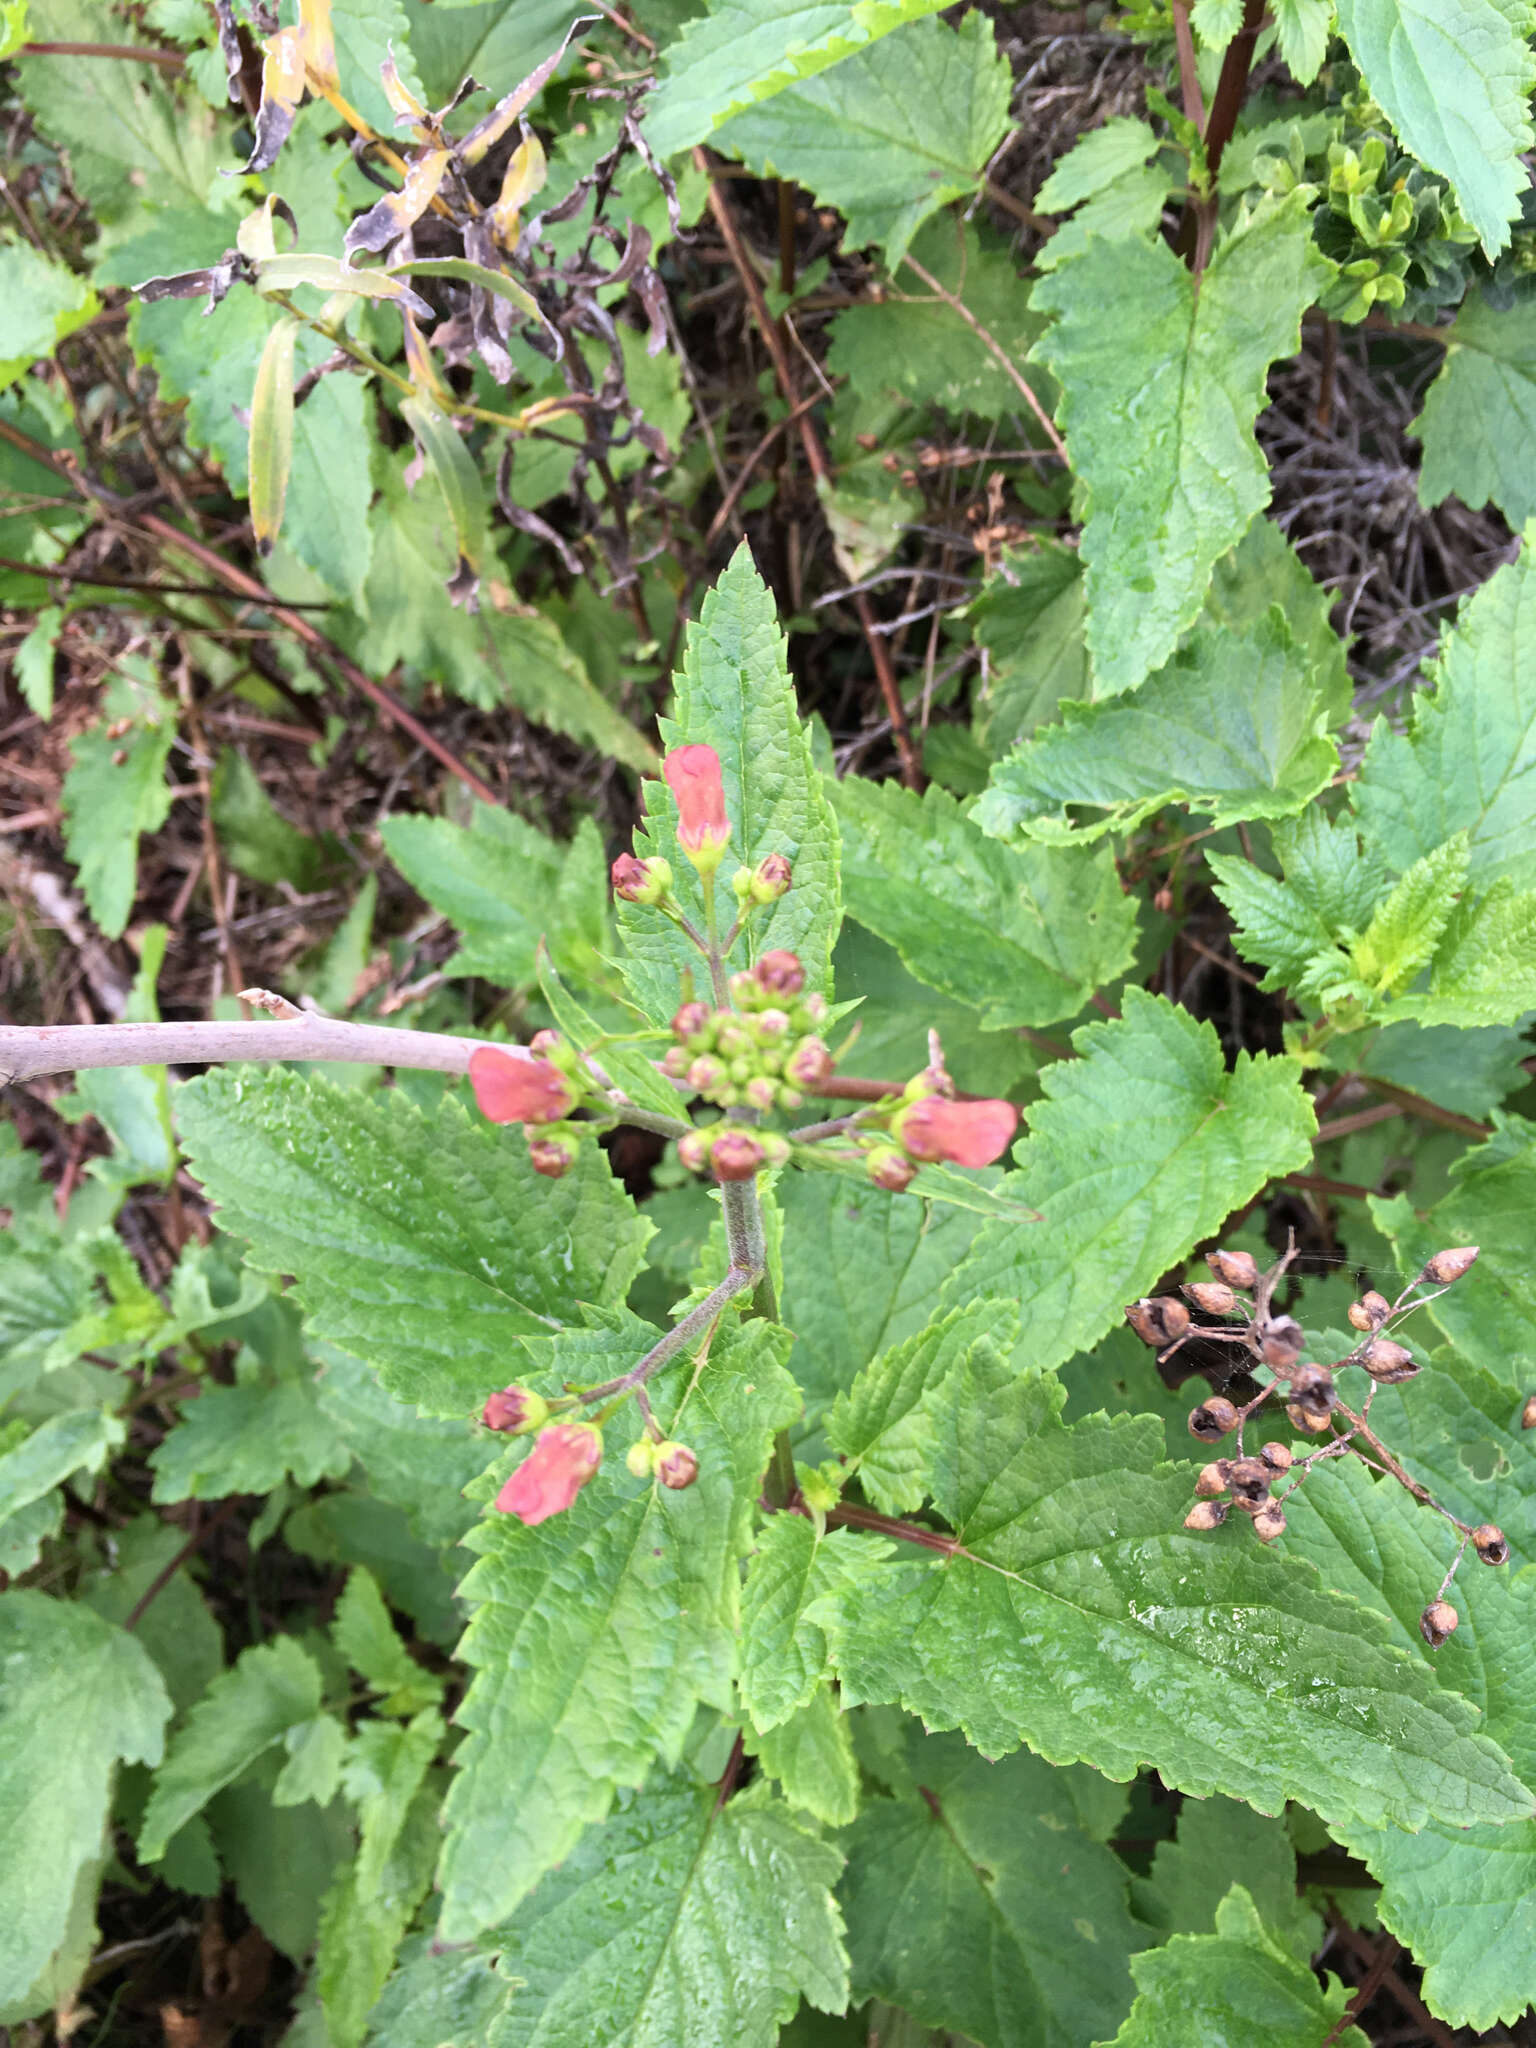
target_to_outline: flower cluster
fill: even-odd
[[[568,1509],[601,1466],[604,1450],[601,1430],[593,1424],[564,1420],[550,1422],[550,1404],[537,1392],[514,1384],[488,1397],[481,1415],[483,1426],[504,1434],[538,1434],[533,1450],[502,1485],[493,1504],[498,1511],[512,1514],[530,1528]],[[699,1472],[697,1455],[683,1443],[660,1437],[649,1427],[625,1459],[630,1472],[640,1478],[654,1477],[671,1490],[691,1487]]]
[[[577,1158],[575,1128],[566,1121],[589,1092],[577,1052],[553,1031],[540,1031],[528,1048],[487,1044],[477,1048],[469,1059],[469,1076],[479,1110],[490,1121],[498,1123],[520,1122],[527,1132],[530,1165],[541,1174],[557,1180],[570,1170]]]
[[[729,985],[733,1008],[711,1009],[700,1001],[685,1002],[671,1022],[675,1042],[662,1061],[663,1071],[696,1094],[726,1109],[742,1105],[763,1112],[799,1108],[805,1090],[819,1087],[832,1075],[832,1056],[814,1029],[826,1015],[826,1001],[818,994],[804,995],[804,970],[796,955],[783,949],[764,953],[752,970],[731,975]]]
[[[1458,1624],[1457,1612],[1444,1597],[1469,1544],[1487,1565],[1502,1565],[1510,1554],[1503,1532],[1493,1524],[1467,1525],[1438,1503],[1406,1470],[1369,1424],[1370,1409],[1377,1386],[1404,1384],[1423,1370],[1410,1349],[1383,1332],[1408,1313],[1462,1277],[1478,1257],[1476,1246],[1436,1252],[1394,1302],[1372,1289],[1350,1306],[1349,1321],[1361,1339],[1347,1355],[1328,1364],[1305,1358],[1306,1336],[1295,1318],[1275,1308],[1274,1293],[1294,1254],[1294,1243],[1268,1272],[1246,1251],[1218,1250],[1207,1256],[1213,1279],[1184,1285],[1182,1292],[1201,1315],[1222,1321],[1196,1324],[1185,1302],[1172,1295],[1144,1299],[1126,1306],[1125,1315],[1137,1333],[1165,1361],[1195,1337],[1240,1346],[1246,1367],[1259,1381],[1259,1391],[1240,1407],[1224,1394],[1211,1394],[1189,1413],[1189,1430],[1200,1442],[1215,1444],[1233,1435],[1237,1453],[1205,1464],[1196,1479],[1196,1502],[1184,1519],[1187,1529],[1211,1532],[1235,1509],[1249,1518],[1260,1541],[1272,1542],[1286,1530],[1284,1502],[1322,1461],[1351,1453],[1395,1480],[1460,1532],[1461,1544],[1438,1592],[1420,1617],[1421,1632],[1431,1648],[1439,1648]],[[1301,1436],[1322,1440],[1302,1455],[1282,1441],[1266,1441],[1254,1457],[1243,1453],[1244,1425],[1273,1399],[1282,1403],[1287,1420]],[[1341,1396],[1336,1375],[1351,1366],[1364,1371],[1370,1383],[1358,1414]]]

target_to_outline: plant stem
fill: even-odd
[[[760,1277],[758,1271],[733,1266],[719,1284],[648,1351],[630,1372],[614,1380],[583,1391],[579,1398],[588,1403],[625,1395],[641,1385],[697,1336],[709,1329],[729,1302],[756,1284]]]

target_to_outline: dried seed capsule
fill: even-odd
[[[1259,1278],[1259,1270],[1253,1255],[1245,1251],[1231,1251],[1219,1250],[1207,1255],[1207,1263],[1218,1281],[1239,1291],[1251,1291]]]
[[[1188,1423],[1191,1434],[1201,1441],[1217,1442],[1237,1426],[1237,1412],[1230,1400],[1220,1396],[1215,1396],[1191,1412]]]
[[[1230,1504],[1225,1501],[1204,1500],[1197,1502],[1184,1519],[1184,1527],[1202,1532],[1210,1531],[1221,1525],[1227,1517]]]
[[[1291,1402],[1310,1415],[1326,1417],[1337,1404],[1337,1394],[1331,1372],[1325,1367],[1315,1363],[1303,1363],[1289,1375]]]
[[[1376,1336],[1361,1348],[1359,1361],[1372,1378],[1383,1384],[1397,1384],[1415,1377],[1421,1369],[1407,1348],[1391,1340]]]
[[[1289,1316],[1279,1316],[1266,1321],[1259,1334],[1260,1351],[1265,1363],[1280,1372],[1287,1372],[1298,1360],[1305,1341],[1301,1325]]]
[[[1232,1288],[1222,1283],[1211,1282],[1185,1284],[1183,1291],[1203,1314],[1215,1316],[1228,1316],[1237,1312],[1238,1306],[1237,1298]]]
[[[1378,1291],[1370,1290],[1349,1307],[1348,1315],[1351,1326],[1362,1331],[1374,1331],[1380,1328],[1391,1312],[1391,1305]]]
[[[1286,1529],[1286,1517],[1283,1509],[1277,1503],[1267,1502],[1253,1517],[1253,1530],[1262,1542],[1269,1543],[1275,1541]]]
[[[1290,1469],[1293,1463],[1293,1452],[1287,1444],[1277,1441],[1270,1441],[1261,1446],[1260,1456],[1275,1474],[1282,1474]]]
[[[1286,1405],[1286,1414],[1293,1427],[1304,1434],[1321,1435],[1329,1429],[1329,1418],[1326,1412],[1317,1413],[1309,1410],[1295,1400]]]
[[[1464,1275],[1479,1256],[1479,1248],[1474,1246],[1447,1249],[1437,1252],[1425,1264],[1420,1277],[1439,1285],[1449,1285]]]
[[[1491,1566],[1501,1566],[1509,1560],[1509,1546],[1503,1531],[1497,1525],[1485,1524],[1473,1530],[1472,1541],[1480,1560]]]
[[[1456,1609],[1449,1603],[1443,1600],[1438,1600],[1429,1604],[1422,1612],[1419,1624],[1422,1636],[1431,1649],[1439,1649],[1459,1625],[1459,1616]]]
[[[1527,1396],[1523,1406],[1521,1416],[1521,1429],[1529,1429],[1536,1428],[1536,1393]]]
[[[1258,1456],[1231,1461],[1227,1469],[1227,1483],[1234,1497],[1240,1503],[1258,1504],[1266,1499],[1274,1476],[1270,1467]]]
[[[1204,1499],[1217,1498],[1226,1491],[1227,1482],[1226,1478],[1227,1466],[1226,1461],[1210,1462],[1203,1467],[1197,1477],[1195,1488],[1197,1495]]]
[[[1158,1349],[1183,1338],[1190,1325],[1189,1311],[1176,1298],[1169,1296],[1143,1299],[1126,1307],[1124,1313],[1138,1336],[1146,1343]]]

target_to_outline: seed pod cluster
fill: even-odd
[[[1285,1411],[1293,1426],[1307,1434],[1320,1435],[1327,1431],[1338,1397],[1331,1370],[1324,1366],[1311,1362],[1297,1365],[1289,1375],[1289,1397]]]
[[[1215,1460],[1202,1468],[1195,1482],[1196,1504],[1186,1516],[1184,1526],[1195,1531],[1207,1531],[1222,1525],[1233,1508],[1251,1516],[1256,1535],[1264,1542],[1272,1542],[1284,1532],[1286,1519],[1282,1506],[1270,1497],[1274,1481],[1290,1469],[1294,1459],[1288,1446],[1277,1442],[1266,1443],[1257,1456]]]

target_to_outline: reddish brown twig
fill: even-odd
[[[178,53],[147,47],[72,41],[29,42],[16,51],[16,56],[60,56],[104,58],[153,64],[171,70],[182,71],[186,60]]]

